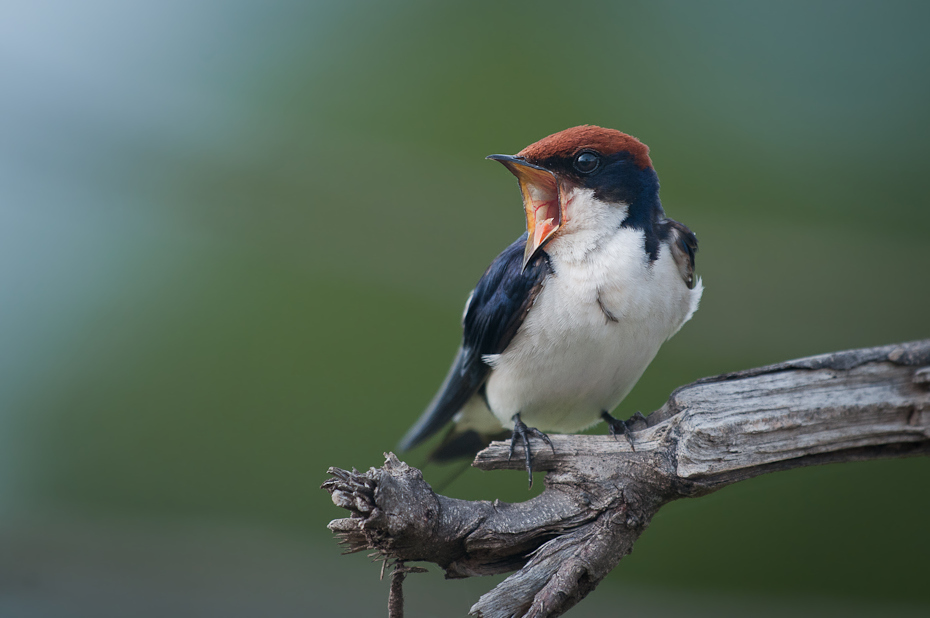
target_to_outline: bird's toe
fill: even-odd
[[[526,469],[528,474],[528,480],[529,488],[532,488],[533,482],[532,453],[530,445],[530,437],[536,437],[541,439],[548,444],[551,449],[555,453],[554,447],[550,438],[543,432],[533,427],[528,427],[520,418],[519,413],[513,416],[514,426],[513,435],[511,440],[509,460],[513,455],[515,445],[519,437],[524,449],[524,453]]]
[[[614,417],[604,410],[601,415],[603,420],[607,423],[609,435],[613,436],[624,435],[627,439],[631,448],[635,453],[635,445],[633,439],[631,425],[636,421],[641,419],[646,420],[639,411],[628,421],[621,420]]]

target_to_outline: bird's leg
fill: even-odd
[[[512,417],[514,424],[514,428],[510,446],[510,450],[508,460],[512,458],[518,437],[521,439],[524,449],[525,460],[529,483],[529,488],[531,488],[533,483],[532,470],[532,456],[529,437],[534,436],[544,440],[550,447],[555,454],[554,447],[550,439],[546,434],[535,428],[529,427],[520,419],[520,414],[518,413]]]
[[[632,435],[631,425],[638,420],[646,420],[642,413],[638,411],[627,421],[617,419],[611,415],[606,411],[602,411],[601,416],[603,420],[607,423],[609,435],[616,436],[619,434],[625,435],[633,451],[636,451]]]

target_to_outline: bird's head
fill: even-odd
[[[524,255],[524,267],[547,242],[560,236],[604,226],[608,220],[620,220],[624,226],[648,227],[662,212],[658,197],[658,180],[648,153],[648,147],[634,137],[616,130],[587,125],[582,125],[553,134],[525,148],[516,155],[491,155],[487,158],[501,162],[519,179],[527,222],[528,239]]]

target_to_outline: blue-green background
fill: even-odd
[[[0,4],[0,616],[364,616],[385,614],[386,585],[364,555],[343,557],[324,524],[342,514],[318,488],[328,467],[377,466],[434,393],[458,342],[461,304],[489,261],[522,231],[522,210],[514,178],[484,155],[513,152],[552,132],[585,122],[622,129],[650,144],[668,214],[690,226],[702,241],[697,265],[707,287],[700,312],[661,352],[618,414],[658,408],[673,388],[702,376],[828,351],[927,337],[930,300],[930,36],[930,5],[923,2],[601,2],[337,3],[224,1],[139,3],[94,0]],[[912,459],[822,467],[767,476],[664,509],[627,559],[571,615],[922,615],[929,610],[930,460]],[[497,578],[445,582],[437,573],[408,579],[408,616],[460,616]],[[469,471],[446,491],[459,497],[518,500],[529,497],[520,473]],[[444,480],[455,468],[426,468],[427,479]]]

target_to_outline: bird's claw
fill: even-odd
[[[546,442],[552,450],[554,455],[555,452],[553,444],[548,436],[544,433],[536,428],[530,427],[523,423],[518,412],[513,418],[514,424],[513,434],[511,440],[508,461],[512,458],[518,437],[522,442],[524,449],[525,462],[528,478],[529,488],[532,488],[533,483],[532,470],[532,455],[529,437],[531,436],[539,438]]]
[[[620,434],[624,435],[627,439],[631,448],[635,453],[636,450],[632,434],[631,425],[639,420],[646,421],[646,419],[639,410],[627,421],[621,420],[616,418],[605,411],[601,414],[603,420],[608,424],[608,433],[615,437]]]

